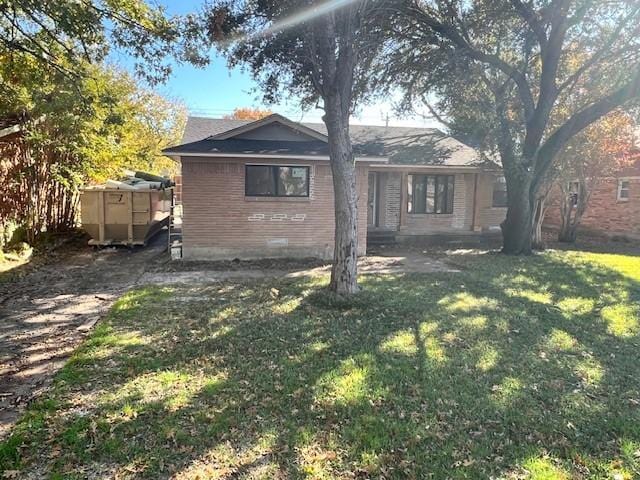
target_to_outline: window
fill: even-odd
[[[454,175],[408,175],[408,212],[416,214],[451,214],[453,210],[454,186]]]
[[[506,180],[504,176],[498,176],[500,177],[495,177],[493,185],[493,194],[492,207],[507,207],[507,193]]]
[[[305,166],[286,166],[264,165],[246,165],[245,170],[245,196],[296,197],[309,197],[309,167]]]
[[[580,192],[580,185],[578,181],[574,181],[569,183],[569,198],[570,204],[573,208],[577,206]]]
[[[629,193],[630,183],[628,179],[619,179],[618,182],[618,189],[617,200],[620,201],[628,201],[629,199]]]

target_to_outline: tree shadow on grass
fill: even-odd
[[[268,284],[254,282],[200,287],[150,288],[131,293],[117,304],[107,323],[102,324],[59,376],[50,398],[32,410],[18,427],[22,460],[16,463],[27,472],[106,472],[124,477],[297,478],[305,477],[464,478],[516,475],[526,471],[553,476],[609,476],[613,471],[636,475],[638,466],[634,453],[640,446],[639,386],[636,371],[640,355],[637,321],[628,316],[640,299],[638,281],[601,265],[566,263],[560,255],[533,258],[475,257],[467,273],[366,277],[363,292],[350,302],[337,302],[325,294],[318,280],[283,280]]]

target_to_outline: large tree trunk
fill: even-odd
[[[339,97],[333,95],[325,98],[325,113],[323,120],[327,126],[330,161],[332,172],[334,190],[335,224],[334,259],[331,272],[330,290],[339,295],[347,295],[357,292],[357,200],[355,164],[349,132],[348,115],[344,116]]]
[[[533,213],[534,202],[530,193],[531,179],[523,175],[518,175],[511,178],[507,178],[508,198],[508,206],[506,218],[501,225],[503,237],[503,247],[502,252],[506,254],[517,255],[528,255],[532,253],[532,243]],[[509,174],[505,170],[505,176]]]

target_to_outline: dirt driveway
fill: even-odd
[[[109,308],[118,297],[135,284],[148,266],[159,258],[166,246],[166,237],[159,236],[146,248],[113,248],[94,250],[87,247],[58,261],[32,269],[24,275],[6,283],[0,283],[0,439],[5,436],[26,405],[49,385],[55,371],[59,369],[93,325]]]

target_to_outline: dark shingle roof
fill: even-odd
[[[324,156],[328,155],[328,146],[326,142],[318,141],[282,141],[238,139],[231,139],[222,140],[206,139],[181,145],[179,150],[183,153],[191,153],[214,154],[225,153],[248,154],[275,155],[320,155]]]
[[[474,149],[434,128],[395,127],[356,125],[350,125],[350,131],[355,153],[361,155],[389,155],[390,163],[401,164],[465,166],[477,164],[479,156]],[[190,116],[187,121],[181,146],[169,149],[192,153],[232,152],[236,153],[266,153],[270,151],[282,153],[287,149],[292,153],[303,154],[293,149],[315,149],[316,145],[296,146],[287,144],[292,142],[275,141],[270,144],[252,145],[246,142],[257,142],[246,140],[234,140],[243,143],[223,144],[218,142],[228,142],[232,140],[204,140],[210,137],[252,122],[251,120],[220,119]],[[301,123],[305,126],[326,135],[326,126],[321,123]],[[318,149],[316,155],[327,155]],[[241,152],[232,148],[244,149]],[[300,142],[305,144],[314,142]]]

